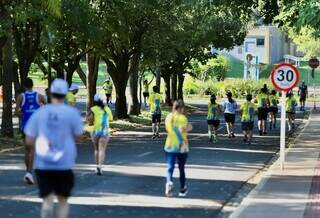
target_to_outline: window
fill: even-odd
[[[265,45],[265,39],[263,38],[257,38],[257,43],[256,43],[258,47],[261,47]]]

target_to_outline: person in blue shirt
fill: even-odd
[[[26,137],[26,143],[28,147],[35,147],[35,169],[39,191],[39,195],[43,200],[41,212],[41,217],[53,217],[54,211],[54,198],[57,197],[59,206],[58,205],[57,217],[65,218],[68,217],[68,200],[74,185],[74,175],[72,169],[75,164],[77,154],[76,141],[81,139],[83,128],[82,118],[79,111],[75,108],[65,104],[65,97],[68,91],[68,85],[66,81],[61,79],[57,79],[53,81],[50,89],[51,97],[51,104],[46,105],[35,112],[31,117],[24,129]]]
[[[44,96],[35,91],[33,91],[33,83],[32,79],[28,78],[26,78],[24,82],[24,84],[25,92],[24,92],[17,97],[16,103],[15,114],[20,117],[20,130],[23,135],[23,132],[28,121],[34,112],[40,108],[41,106],[45,104],[46,100]],[[26,173],[24,177],[24,180],[26,183],[31,185],[34,184],[34,181],[32,173],[33,163],[34,151],[32,148],[26,147],[25,160],[26,169]]]

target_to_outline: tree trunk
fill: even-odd
[[[83,70],[82,69],[80,65],[79,64],[76,70],[76,71],[78,74],[81,80],[87,89],[87,82],[86,84],[87,78],[87,77]]]
[[[171,100],[173,101],[177,100],[177,74],[175,73],[174,72],[171,76]]]
[[[183,99],[183,91],[184,77],[183,73],[179,73],[178,76],[178,99],[184,100]]]
[[[92,53],[88,53],[87,56],[87,67],[88,65],[87,79],[86,84],[87,82],[87,88],[88,92],[87,99],[87,109],[89,112],[89,109],[93,106],[93,102],[94,96],[96,93],[96,87],[98,74],[99,62],[99,58],[96,54]]]
[[[12,63],[13,65],[12,37],[11,32],[9,32],[5,46],[3,48],[3,80],[5,81],[3,84],[3,107],[2,116],[1,131],[1,135],[7,137],[13,137],[14,135],[13,131],[12,112]]]
[[[156,70],[156,87],[157,85],[160,89],[161,85],[161,71],[159,67],[157,67]]]
[[[166,75],[167,76],[163,76],[164,81],[165,85],[165,104],[171,106],[172,104],[171,96],[170,93],[171,95],[170,80],[170,76]]]
[[[107,65],[108,72],[111,77],[115,87],[116,93],[115,113],[116,117],[120,119],[124,119],[128,118],[128,114],[126,96],[126,92],[127,84],[130,74],[128,69],[129,67],[129,54],[125,53],[119,55],[112,60],[108,59],[105,60]]]
[[[16,99],[21,92],[22,91],[24,91],[22,85],[19,80],[18,64],[15,62],[13,62],[12,70],[13,72],[13,79],[12,77],[14,85],[15,97],[14,95],[15,99]]]
[[[129,72],[131,76],[130,79],[130,91],[132,103],[130,107],[130,114],[133,115],[138,115],[141,113],[140,110],[140,103],[138,97],[138,91],[139,73],[139,68],[140,52],[136,52],[132,57],[130,63],[130,72]]]

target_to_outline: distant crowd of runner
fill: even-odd
[[[39,190],[39,195],[43,200],[41,217],[50,217],[54,212],[54,199],[57,195],[59,205],[57,213],[59,218],[67,218],[69,209],[68,202],[74,183],[74,175],[72,170],[75,164],[77,153],[76,144],[82,137],[84,130],[90,132],[93,145],[96,164],[95,173],[100,177],[103,173],[103,166],[105,159],[106,150],[110,137],[110,123],[113,119],[112,112],[108,105],[111,104],[113,85],[109,78],[103,85],[105,95],[96,94],[91,108],[86,117],[86,126],[84,127],[80,113],[75,107],[76,97],[79,87],[73,83],[70,87],[65,80],[59,79],[54,80],[50,88],[44,96],[33,90],[33,81],[28,77],[24,83],[25,92],[17,97],[15,114],[20,117],[20,128],[25,138],[26,146],[25,162],[26,166],[26,173],[23,180],[28,184],[34,184],[33,171],[34,168]],[[176,161],[180,172],[180,190],[178,195],[182,197],[187,195],[188,191],[186,183],[185,168],[189,151],[188,132],[192,130],[185,113],[185,104],[181,99],[173,103],[172,112],[166,116],[165,125],[167,135],[164,147],[167,166],[167,172],[165,190],[165,195],[169,197],[173,196],[173,174]],[[276,91],[269,91],[265,85],[255,98],[249,93],[246,97],[246,101],[240,105],[240,118],[245,142],[251,143],[255,114],[258,114],[258,127],[260,135],[267,134],[267,120],[269,116],[270,130],[276,127],[276,117],[278,110],[279,99]],[[227,92],[227,98],[221,104],[217,103],[216,95],[211,95],[208,105],[207,123],[209,140],[217,143],[221,116],[224,114],[229,139],[235,137],[234,131],[238,105],[231,92]],[[145,107],[149,106],[152,122],[152,139],[159,138],[162,109],[162,97],[159,87],[154,86],[149,94],[149,82],[145,79],[143,92]],[[294,123],[297,101],[291,91],[287,94],[286,109],[290,131],[294,130]],[[299,90],[301,110],[304,110],[306,98],[308,94],[306,85],[302,83]],[[50,104],[46,103],[50,98]]]

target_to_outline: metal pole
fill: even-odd
[[[286,108],[285,110],[286,102],[286,92],[284,91],[282,91],[281,106],[281,124],[280,141],[280,169],[283,170],[284,170],[285,158],[285,146],[286,128]]]
[[[315,83],[313,83],[314,91],[313,95],[314,99],[314,110],[316,110],[316,88]]]

